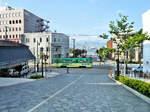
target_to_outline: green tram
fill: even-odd
[[[73,67],[71,68],[75,67],[78,68],[76,67],[83,68],[91,68],[92,66],[92,58],[91,57],[89,58],[55,58],[54,61],[54,66],[57,67]]]

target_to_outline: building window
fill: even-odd
[[[14,31],[14,28],[12,28],[12,31]]]
[[[16,31],[18,31],[18,28],[16,26]]]
[[[34,44],[36,41],[35,37],[33,40]]]
[[[46,42],[49,42],[49,38],[46,38]]]
[[[16,33],[16,38],[18,38],[18,35]]]
[[[9,28],[9,31],[11,31],[11,28]]]
[[[15,35],[13,35],[13,38],[15,38]]]
[[[23,35],[19,34],[19,38],[21,38],[21,36]]]
[[[15,24],[15,21],[13,19],[13,24]]]
[[[9,17],[11,17],[11,13],[9,13]]]
[[[40,42],[42,42],[42,38],[40,38]]]
[[[46,47],[46,51],[48,52],[49,51],[49,47]]]
[[[56,42],[56,38],[54,38],[54,42]]]
[[[9,38],[11,38],[11,35],[9,35]]]
[[[10,22],[9,20],[9,24],[12,24],[11,20]]]
[[[16,24],[18,24],[18,20],[16,20]]]
[[[28,40],[26,37],[26,42],[27,44]]]
[[[4,19],[5,18],[5,14],[3,14]]]
[[[19,31],[21,31],[21,27],[19,27]]]
[[[20,19],[19,21],[20,25],[22,22]]]
[[[41,54],[44,50],[44,48],[42,47],[40,47],[40,52]]]
[[[0,35],[0,38],[2,38],[2,35]]]

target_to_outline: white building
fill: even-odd
[[[54,58],[64,58],[68,57],[69,53],[69,37],[66,35],[62,33],[54,33],[48,32],[44,32],[42,33],[25,33],[23,38],[22,41],[25,45],[29,46],[29,48],[31,51],[35,56],[38,60],[39,60],[42,54],[42,53],[48,56],[48,58],[47,63],[50,64],[52,63]]]
[[[44,27],[44,21],[43,19],[28,11],[24,9],[15,9],[9,6],[3,6],[5,7],[0,7],[0,40],[8,39],[9,40],[21,43],[21,38],[24,33],[38,32],[43,31]]]
[[[150,34],[150,10],[149,10],[142,15],[143,25],[143,32],[148,32],[146,33]]]

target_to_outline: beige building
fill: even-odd
[[[4,40],[6,39],[17,42],[21,43],[21,39],[23,34],[26,33],[35,32],[39,32],[43,30],[44,23],[42,18],[39,17],[28,11],[24,9],[15,9],[9,6],[4,6],[6,7],[0,7],[0,40]]]
[[[138,62],[139,60],[140,49],[141,48],[137,47],[135,48],[134,48],[132,52],[131,51],[130,53],[128,49],[128,57],[129,61],[132,61],[130,60],[132,56],[132,60],[134,62]],[[113,42],[112,43],[112,47],[111,45],[112,48],[117,49],[117,44]],[[124,59],[125,58],[123,52],[120,56],[120,60],[123,61]],[[116,53],[112,53],[112,58],[117,59],[117,54]],[[119,40],[116,42],[119,43]],[[114,38],[116,38],[115,35]]]
[[[22,39],[23,39],[22,41],[25,45],[29,46],[29,48],[36,58],[36,59],[40,60],[40,58],[42,54],[43,52],[43,54],[48,56],[47,63],[50,64],[52,63],[54,58],[65,58],[69,56],[69,37],[66,35],[62,33],[55,33],[47,32],[43,32],[41,33],[25,33]]]

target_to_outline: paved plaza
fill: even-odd
[[[26,83],[11,86],[7,87],[0,87],[0,112],[150,112],[150,105],[141,99],[131,93],[120,85],[111,80],[108,76],[111,68],[109,67],[96,67],[91,69],[69,69],[70,74],[66,74],[66,69],[54,69],[55,72],[59,72],[63,74],[55,77],[44,79]]]

